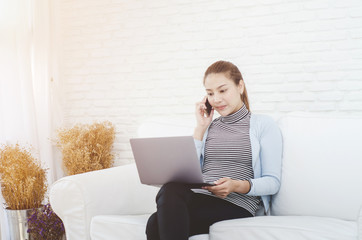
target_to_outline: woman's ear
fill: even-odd
[[[244,90],[244,84],[243,80],[240,80],[239,83],[238,87],[241,95],[243,94]]]

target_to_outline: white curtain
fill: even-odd
[[[57,86],[53,86],[58,83],[51,78],[50,39],[50,7],[48,1],[36,0],[0,0],[0,30],[1,34],[0,41],[0,144],[11,144],[18,143],[25,146],[32,146],[35,151],[34,155],[42,161],[44,167],[48,168],[48,185],[63,174],[58,164],[53,161],[54,146],[51,141],[55,129],[61,124],[59,112],[54,112],[59,110]],[[2,207],[0,213],[2,239],[7,239],[7,228]],[[58,117],[54,121],[54,116]],[[4,202],[1,196],[1,202]]]

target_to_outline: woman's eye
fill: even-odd
[[[222,93],[223,93],[227,91],[227,89],[224,89],[219,91]]]
[[[207,93],[208,96],[212,96],[214,94],[212,93]]]

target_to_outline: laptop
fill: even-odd
[[[203,179],[200,163],[195,146],[193,136],[179,136],[177,137],[138,138],[134,138],[130,139],[130,142],[137,168],[141,183],[149,185],[160,186],[169,182],[175,182],[184,183],[191,188],[200,188],[203,186],[215,185],[211,183],[205,183]]]

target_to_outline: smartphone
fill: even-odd
[[[209,102],[207,98],[205,103],[206,107],[206,110],[205,111],[208,117],[210,115],[212,108],[212,107]]]

